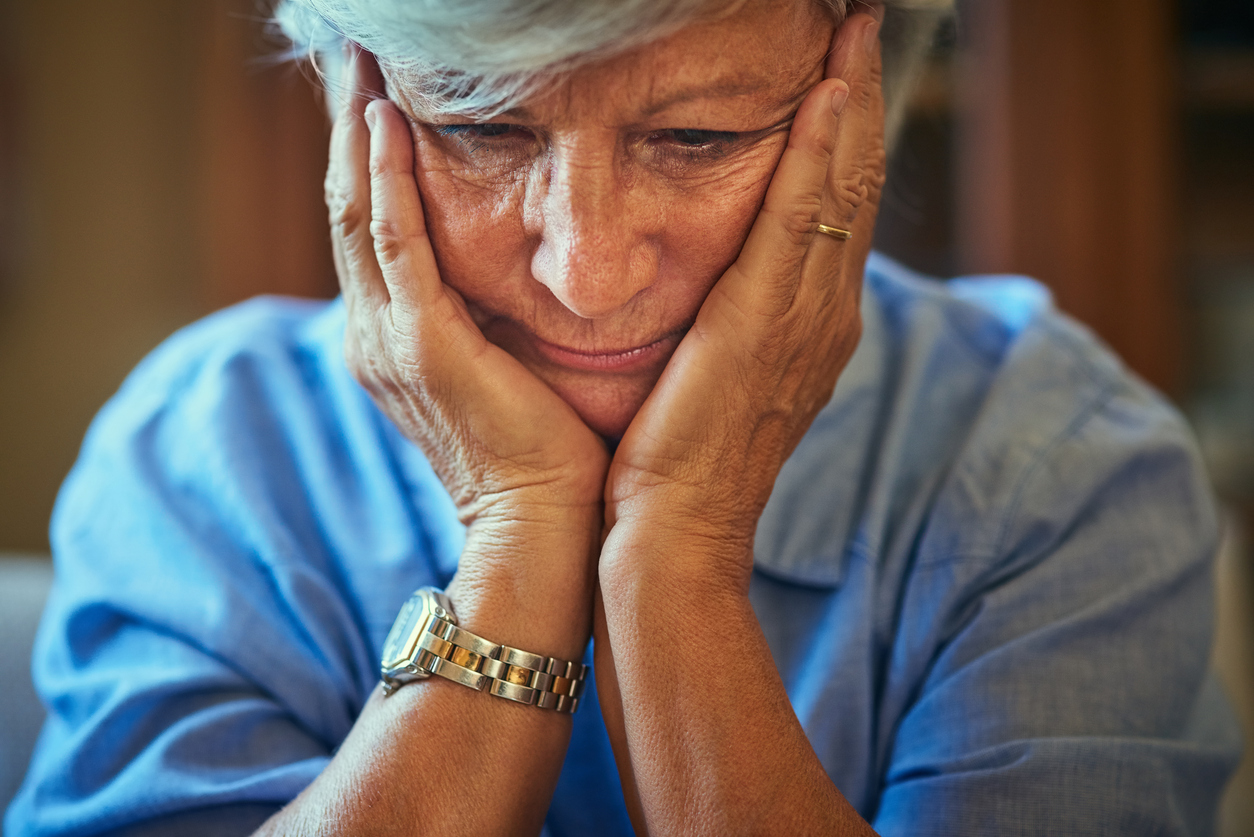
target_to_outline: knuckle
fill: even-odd
[[[869,71],[869,88],[868,95],[873,95],[874,91],[882,89],[883,81],[883,66],[882,61],[878,60],[872,62]]]
[[[855,308],[847,311],[845,316],[840,317],[840,324],[834,341],[831,347],[831,361],[838,366],[842,367],[854,353],[861,339],[863,328],[863,323],[859,312]]]
[[[859,310],[855,307],[851,309],[850,313],[842,327],[841,353],[843,357],[851,354],[860,341],[863,331],[863,321]]]
[[[343,176],[338,166],[333,163],[328,166],[323,182],[324,200],[328,205],[334,200],[340,200],[347,196],[348,191],[343,186]]]
[[[884,188],[886,182],[884,178],[870,178],[867,183],[865,203],[873,205],[878,205],[882,197]]]
[[[388,219],[376,216],[372,218],[369,224],[369,231],[372,237],[378,242],[399,240],[401,235],[395,224]]]
[[[826,169],[830,163],[836,144],[836,138],[833,131],[815,131],[812,136],[805,137],[793,145],[793,150],[804,158],[808,166],[813,170],[821,171]]]
[[[397,164],[389,155],[371,153],[368,167],[372,188],[386,188],[389,179],[409,174],[405,167]]]
[[[805,246],[813,237],[816,225],[819,221],[822,203],[821,196],[808,194],[784,207],[766,208],[767,212],[774,216],[779,228],[789,243],[798,246]]]
[[[831,189],[834,199],[847,211],[851,214],[856,212],[867,199],[868,191],[863,172],[858,171],[854,173],[840,175],[833,181]]]
[[[807,150],[813,165],[821,169],[826,168],[831,160],[836,148],[837,137],[835,130],[822,130],[816,132],[813,141],[813,148]]]
[[[392,264],[404,256],[414,237],[406,235],[395,223],[387,219],[375,217],[371,220],[369,226],[370,235],[374,243],[374,247],[381,264]]]
[[[326,193],[326,201],[331,229],[336,234],[345,240],[361,233],[366,225],[367,214],[359,203],[353,200],[351,196],[337,185],[328,183]]]
[[[323,189],[324,203],[330,208],[334,203],[340,199],[339,195],[338,178],[336,174],[332,171],[328,171],[323,183]]]

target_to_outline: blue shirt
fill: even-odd
[[[1217,515],[1190,436],[1179,416],[1076,325],[1052,310],[1041,287],[1018,278],[927,281],[876,255],[868,266],[862,342],[828,403],[781,473],[758,528],[751,598],[798,717],[834,783],[882,835],[1198,834],[1210,831],[1218,795],[1237,758],[1233,727],[1206,673],[1211,636],[1211,558],[1216,546]],[[182,330],[144,361],[98,417],[60,497],[52,528],[58,576],[36,645],[34,674],[50,714],[26,783],[5,820],[10,835],[117,833],[246,834],[313,780],[348,732],[376,682],[382,641],[403,600],[419,585],[448,583],[464,539],[449,499],[416,447],[401,436],[348,374],[342,359],[343,305],[268,299],[241,305]],[[552,836],[631,833],[595,695],[588,694],[545,827]]]

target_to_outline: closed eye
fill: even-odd
[[[688,147],[714,146],[719,145],[729,145],[733,143],[739,138],[739,134],[734,132],[688,129],[672,129],[659,133],[663,136],[668,136],[677,144]]]
[[[432,126],[435,132],[443,136],[455,138],[486,140],[507,137],[515,133],[520,133],[524,131],[520,126],[507,123],[467,123],[465,124],[445,124]]]
[[[693,129],[667,129],[650,134],[649,143],[653,148],[665,154],[680,155],[684,159],[692,162],[713,161],[721,158],[742,146],[746,135],[735,132]]]

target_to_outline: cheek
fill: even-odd
[[[487,299],[507,291],[510,284],[526,274],[529,261],[527,240],[522,225],[522,206],[526,187],[518,178],[506,177],[489,179],[469,177],[452,165],[443,152],[420,139],[415,144],[416,179],[422,198],[427,228],[443,281],[470,299]]]
[[[675,313],[683,311],[683,320],[691,320],[712,286],[737,256],[759,208],[787,138],[781,136],[733,159],[692,172],[664,174],[641,167],[634,172],[631,183],[621,183],[629,201],[646,203],[628,214],[654,219],[633,231],[660,244],[653,298],[670,313],[633,309],[637,315],[675,322]],[[524,170],[492,177],[462,171],[438,145],[415,138],[416,177],[423,201],[426,222],[443,280],[469,300],[496,312],[515,311],[537,292],[531,279],[531,260],[538,238],[527,231],[525,217],[528,184]]]
[[[692,290],[702,300],[721,275],[736,259],[760,208],[772,175],[784,147],[781,142],[760,149],[694,182],[685,182],[681,188],[673,189],[669,198],[663,260],[663,273],[679,276],[696,285]]]

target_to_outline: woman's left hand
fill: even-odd
[[[606,486],[606,527],[612,542],[615,528],[633,520],[647,520],[650,527],[665,527],[677,545],[695,537],[707,546],[721,543],[732,579],[747,583],[754,529],[781,467],[830,395],[860,336],[859,295],[886,169],[877,44],[838,44],[828,58],[825,79],[809,94],[799,110],[760,213],[737,260],[716,283],[646,403],[633,420],[615,454]],[[816,231],[819,223],[853,232],[845,242]],[[608,548],[601,559],[603,577],[616,552]]]
[[[632,820],[639,833],[874,833],[832,783],[797,719],[747,595],[757,522],[783,464],[832,392],[860,337],[860,290],[886,165],[877,20],[858,13],[839,26],[824,77],[800,107],[757,219],[737,260],[717,282],[647,401],[629,426],[611,464],[605,491],[605,537],[598,568],[599,589],[594,618],[597,691]],[[853,232],[844,242],[817,232],[819,222]]]

